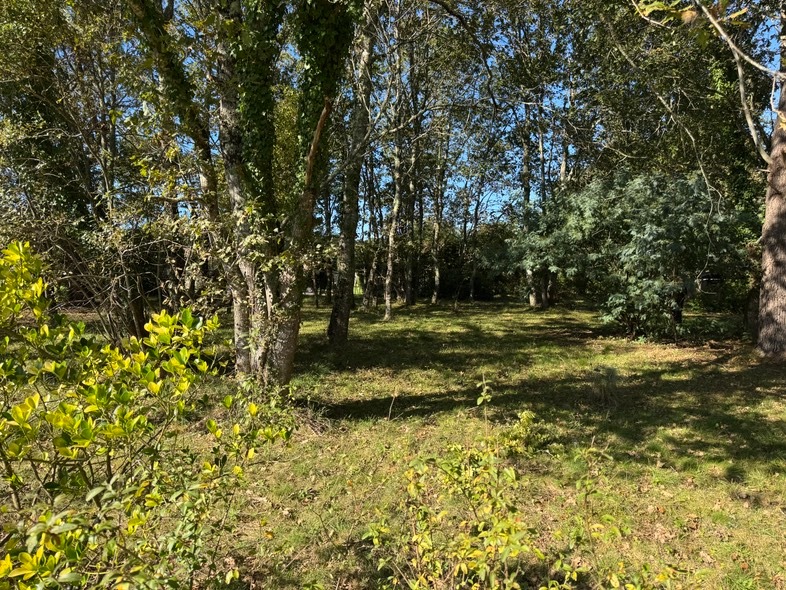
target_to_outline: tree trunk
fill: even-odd
[[[407,306],[414,305],[416,301],[417,285],[416,238],[415,234],[416,230],[415,216],[416,198],[416,177],[417,173],[416,169],[418,161],[417,133],[418,125],[414,125],[416,129],[416,135],[410,146],[410,160],[407,172],[408,182],[406,216],[407,237],[406,246],[406,258],[404,284],[405,302]]]
[[[548,296],[549,304],[553,305],[557,302],[558,298],[558,273],[549,270],[548,277]]]
[[[262,359],[262,380],[267,385],[284,385],[289,382],[293,373],[295,355],[300,325],[300,315],[304,273],[295,260],[294,263],[287,264],[277,272],[275,277],[271,277],[267,282],[271,289],[266,299],[275,303],[268,309],[267,328],[265,342],[265,353]]]
[[[193,142],[199,170],[200,188],[208,219],[215,228],[221,225],[218,195],[218,176],[211,147],[210,127],[206,116],[202,114],[195,100],[195,88],[179,58],[167,31],[167,18],[155,4],[137,0],[129,0],[129,7],[137,25],[141,30],[157,63],[162,82],[164,96],[168,99],[185,133]],[[241,331],[235,333],[235,345],[237,356],[237,370],[248,373],[251,369],[247,326],[250,325],[247,288],[242,284],[243,278],[238,276],[239,269],[233,264],[224,260],[221,255],[217,255],[222,264],[233,298],[234,329]],[[224,232],[215,232],[210,241],[213,248],[226,244],[230,239]],[[230,70],[225,70],[223,75],[235,76],[233,59],[232,63],[224,64]],[[223,9],[237,12],[240,8],[236,6]],[[235,163],[229,162],[229,170],[234,170]],[[223,51],[228,59],[228,51],[225,45]],[[232,108],[230,104],[225,103],[223,108]],[[236,87],[234,103],[237,108]],[[236,150],[230,157],[237,157]]]
[[[356,94],[356,99],[351,121],[351,139],[342,202],[336,272],[337,270],[336,286],[331,315],[327,331],[328,338],[331,344],[343,344],[348,340],[349,321],[354,299],[355,257],[355,247],[358,219],[359,188],[369,124],[369,104],[373,86],[372,71],[374,44],[374,27],[377,15],[375,0],[366,3],[364,14],[364,25],[358,42],[360,87]]]
[[[398,23],[394,32],[397,44],[395,64],[394,83],[396,90],[396,97],[394,123],[396,127],[393,152],[393,168],[394,196],[392,208],[389,218],[387,252],[387,262],[384,291],[385,307],[384,321],[390,320],[392,316],[392,306],[396,234],[398,227],[398,216],[402,200],[403,186],[403,174],[401,157],[402,141],[401,123],[403,119],[404,100],[403,95],[403,68],[400,39],[398,37]]]
[[[439,299],[440,283],[440,249],[441,229],[444,206],[445,183],[445,179],[447,155],[449,151],[449,133],[445,142],[444,153],[441,141],[438,149],[437,160],[437,172],[435,181],[434,202],[434,212],[432,238],[432,246],[431,251],[432,255],[434,286],[431,301],[432,304],[437,304]]]
[[[544,310],[550,308],[549,287],[549,272],[547,268],[542,268],[539,274],[541,294],[540,295],[541,306]]]
[[[398,222],[398,215],[401,203],[402,191],[401,164],[400,149],[398,142],[394,148],[394,198],[388,226],[387,263],[385,281],[384,297],[385,299],[385,312],[384,319],[389,320],[392,316],[392,304],[395,250],[396,246],[396,234]]]
[[[254,325],[254,329],[265,334],[263,342],[264,350],[259,356],[262,360],[262,377],[265,385],[282,386],[287,384],[292,376],[300,326],[302,298],[305,285],[305,276],[303,261],[313,235],[314,219],[313,213],[317,198],[316,167],[320,154],[322,139],[332,108],[332,100],[326,96],[307,154],[303,190],[298,201],[297,213],[292,218],[291,241],[286,256],[278,268],[266,273],[267,324],[264,329]]]
[[[235,268],[229,268],[227,278],[233,301],[233,322],[236,353],[236,370],[240,375],[256,372],[260,367],[253,367],[253,359],[257,357],[251,337],[252,313],[258,299],[256,273],[247,244],[254,231],[250,224],[246,210],[248,205],[243,150],[243,133],[240,119],[239,88],[236,59],[232,54],[231,45],[234,41],[233,36],[238,35],[242,16],[239,3],[230,2],[221,11],[224,18],[236,24],[234,30],[224,28],[216,46],[219,92],[219,141],[223,164],[225,180],[233,217],[233,228],[232,241],[235,258]]]
[[[367,167],[366,191],[365,200],[368,206],[370,232],[369,234],[374,246],[364,288],[362,307],[368,311],[372,307],[376,308],[378,304],[377,275],[377,261],[379,260],[382,248],[382,237],[381,233],[382,217],[377,202],[376,186],[374,170],[374,157],[372,152],[369,156],[369,163]]]
[[[527,269],[526,274],[527,296],[530,307],[539,307],[540,303],[540,293],[536,286],[536,280],[535,273],[531,269]]]
[[[249,337],[251,322],[248,307],[248,296],[246,286],[242,281],[237,281],[230,289],[232,298],[233,316],[233,333],[236,358],[236,372],[243,374],[249,374],[251,371],[251,355]]]
[[[777,120],[772,135],[765,215],[761,238],[762,252],[762,274],[760,294],[757,349],[763,355],[770,357],[782,357],[786,352],[786,98],[785,85],[781,81]],[[781,15],[781,48],[780,71],[782,75],[786,72],[786,18],[782,10]]]

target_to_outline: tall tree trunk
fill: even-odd
[[[529,207],[532,196],[532,167],[531,163],[532,153],[532,141],[529,129],[528,111],[525,106],[525,117],[524,128],[521,133],[522,147],[522,157],[520,174],[520,178],[523,198],[525,206]],[[541,303],[541,291],[538,287],[534,269],[528,268],[525,274],[527,297],[530,307],[539,307]],[[523,227],[524,232],[528,231],[528,227]]]
[[[762,250],[762,274],[760,294],[757,349],[764,356],[781,357],[786,353],[786,84],[781,80],[777,119],[772,135],[765,215],[761,238]],[[786,9],[782,3],[781,7],[780,64],[780,75],[786,74]]]
[[[305,272],[302,264],[313,233],[314,219],[313,213],[317,197],[317,175],[315,169],[319,158],[323,135],[332,110],[332,98],[325,96],[322,110],[308,150],[304,178],[304,187],[299,199],[297,211],[292,220],[291,242],[286,256],[278,268],[266,274],[267,306],[267,326],[265,342],[263,380],[266,385],[286,385],[292,376],[300,326],[302,298],[305,285]]]
[[[354,300],[355,254],[355,247],[358,219],[359,188],[369,125],[369,104],[373,87],[372,71],[374,47],[374,27],[377,17],[376,0],[368,0],[364,9],[364,24],[358,42],[358,70],[360,78],[360,86],[356,91],[356,98],[350,126],[351,136],[340,217],[340,230],[336,268],[337,274],[335,292],[330,320],[327,331],[328,338],[331,344],[344,344],[348,337],[350,315]]]
[[[431,304],[437,304],[439,300],[440,282],[441,278],[440,273],[440,245],[442,220],[444,209],[445,181],[446,167],[449,150],[450,135],[448,131],[446,137],[444,147],[441,141],[438,147],[437,160],[437,166],[434,195],[434,213],[432,233],[432,246],[431,250],[432,256],[434,286],[431,299]]]
[[[388,223],[387,258],[387,262],[384,293],[385,303],[385,311],[384,320],[390,320],[392,316],[392,306],[394,267],[396,240],[396,235],[398,224],[398,216],[402,198],[403,183],[401,165],[401,149],[399,143],[400,137],[398,137],[394,149],[394,195],[393,204]]]
[[[405,280],[405,297],[406,305],[414,305],[416,301],[418,288],[418,261],[420,253],[416,245],[420,239],[418,231],[422,229],[416,222],[416,207],[419,196],[419,164],[420,138],[422,127],[422,115],[420,107],[420,94],[419,73],[420,65],[414,42],[410,41],[408,47],[409,66],[408,71],[409,93],[410,100],[408,105],[414,118],[412,122],[412,140],[410,146],[410,157],[407,172],[408,183],[407,190],[407,238]]]
[[[236,58],[232,52],[231,46],[239,35],[242,16],[239,3],[230,1],[220,9],[222,16],[229,22],[235,23],[233,27],[223,27],[216,46],[219,93],[219,141],[227,190],[232,210],[232,241],[235,258],[235,268],[230,268],[226,276],[233,300],[233,322],[236,353],[236,371],[241,374],[255,373],[259,368],[254,366],[254,359],[259,357],[252,349],[253,344],[250,337],[253,318],[252,310],[256,310],[258,297],[255,266],[248,251],[248,242],[253,233],[246,210],[248,204],[243,152],[243,133],[240,120],[239,85]]]
[[[387,261],[384,292],[385,306],[384,320],[390,320],[392,316],[392,306],[396,234],[398,227],[398,219],[403,195],[404,183],[401,154],[403,137],[402,130],[402,122],[404,117],[403,74],[403,60],[399,35],[398,20],[393,34],[396,41],[394,81],[396,92],[394,123],[396,128],[393,151],[393,170],[394,194],[393,203],[388,222]]]
[[[407,174],[408,179],[406,201],[406,219],[405,224],[407,236],[406,241],[406,251],[404,283],[405,302],[407,306],[414,305],[416,298],[416,269],[415,234],[416,230],[415,215],[416,183],[415,179],[417,162],[417,140],[415,139],[410,146],[410,159]]]
[[[369,219],[369,236],[374,245],[363,294],[363,308],[368,310],[372,307],[376,308],[378,301],[377,278],[377,265],[383,246],[381,228],[383,224],[381,211],[377,202],[376,181],[374,172],[375,160],[373,152],[369,154],[369,162],[366,168],[367,174],[366,182],[365,201],[368,207]]]

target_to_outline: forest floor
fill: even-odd
[[[670,588],[749,589],[786,587],[786,370],[755,358],[750,345],[734,340],[691,345],[641,343],[612,336],[591,311],[557,308],[541,313],[519,305],[477,304],[459,308],[419,306],[396,309],[394,321],[383,322],[380,314],[357,312],[352,319],[350,343],[342,353],[331,350],[323,336],[329,310],[306,309],[294,386],[303,418],[290,443],[266,449],[264,465],[250,475],[236,525],[242,551],[233,557],[245,571],[257,571],[258,588],[373,588],[377,567],[363,534],[381,513],[397,511],[406,495],[405,471],[413,458],[441,454],[452,443],[467,444],[504,428],[521,410],[531,410],[548,425],[552,443],[517,465],[521,484],[517,506],[534,531],[533,541],[552,563],[564,553],[573,565],[588,570],[576,588],[614,587],[614,572],[649,572],[671,577]],[[590,478],[597,491],[588,501],[580,501],[575,482]],[[593,446],[608,456],[589,466],[580,451]],[[479,385],[484,379],[492,389],[490,404],[478,407]],[[571,549],[583,528],[597,533]]]

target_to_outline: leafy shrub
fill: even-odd
[[[558,430],[553,425],[538,419],[533,412],[526,410],[517,414],[517,420],[501,431],[498,437],[498,441],[501,449],[507,452],[509,456],[518,456],[529,457],[539,451],[548,450],[561,451],[561,445],[557,442]]]
[[[104,344],[85,334],[85,326],[48,313],[40,260],[31,253],[29,246],[17,243],[5,250],[0,260],[0,369],[0,461],[8,494],[0,510],[4,531],[0,568],[0,588],[95,587],[185,588],[231,580],[238,572],[220,572],[217,553],[237,486],[259,443],[289,437],[290,425],[279,426],[242,391],[226,399],[224,405],[234,411],[235,424],[223,429],[214,419],[206,422],[214,448],[200,457],[181,427],[183,413],[195,404],[194,383],[210,369],[200,355],[206,338],[218,325],[215,319],[202,322],[186,310],[174,315],[157,313],[146,326],[147,337],[128,339],[123,349]]]
[[[620,561],[609,565],[600,558],[599,545],[614,545],[631,532],[612,515],[599,513],[604,493],[600,483],[604,479],[602,462],[613,460],[608,454],[594,447],[576,450],[574,459],[582,469],[575,483],[576,499],[574,513],[566,513],[562,528],[553,533],[555,540],[567,540],[568,553],[549,558],[533,544],[535,532],[527,526],[517,508],[517,501],[529,491],[522,487],[516,472],[503,458],[530,459],[539,449],[555,447],[552,430],[531,412],[522,412],[517,422],[471,446],[452,446],[441,456],[414,460],[406,472],[406,497],[395,511],[400,520],[379,509],[380,519],[370,525],[364,538],[372,541],[379,570],[388,573],[380,588],[501,590],[528,588],[543,590],[568,590],[587,587],[632,590],[652,590],[669,587],[682,574],[669,566],[656,570],[646,563],[639,567]],[[484,380],[479,405],[488,401],[490,388]],[[534,586],[530,584],[534,567],[544,579]]]
[[[607,265],[597,283],[607,290],[606,319],[621,324],[629,335],[673,335],[675,324],[680,324],[682,310],[687,299],[695,294],[698,277],[707,269],[723,267],[739,267],[742,262],[742,246],[735,242],[737,221],[733,215],[720,212],[710,200],[706,183],[699,177],[668,177],[663,174],[631,178],[620,177],[612,184],[601,187],[592,186],[587,189],[591,195],[600,190],[605,192],[604,200],[608,209],[608,218],[594,229],[608,234],[611,239],[601,246],[600,257]]]
[[[532,532],[517,513],[512,493],[519,485],[514,469],[501,465],[499,457],[490,445],[467,448],[459,446],[451,447],[444,457],[414,461],[406,473],[407,497],[402,506],[407,522],[404,528],[395,532],[386,517],[371,526],[365,537],[372,540],[380,557],[379,568],[392,571],[388,581],[390,587],[401,585],[416,590],[431,588],[471,588],[508,589],[519,588],[518,580],[525,555],[543,556],[531,543]]]
[[[730,282],[744,283],[750,266],[744,251],[750,236],[750,220],[724,203],[722,209],[700,174],[682,175],[651,174],[634,176],[623,170],[613,178],[594,181],[576,192],[558,192],[548,202],[521,208],[514,219],[519,227],[509,243],[520,270],[537,273],[556,272],[573,282],[578,292],[604,303],[604,319],[619,325],[631,336],[655,336],[674,335],[685,302],[694,296],[703,274],[711,270]],[[727,296],[732,302],[745,296],[739,284]]]
[[[534,531],[527,527],[516,508],[515,495],[520,485],[515,469],[501,460],[503,456],[531,455],[534,451],[551,441],[550,433],[531,411],[518,414],[518,421],[503,430],[500,435],[486,437],[473,446],[452,445],[443,456],[415,460],[406,473],[407,497],[399,511],[405,515],[405,526],[396,530],[386,515],[371,525],[364,538],[372,540],[379,559],[379,569],[392,572],[385,587],[404,585],[413,590],[432,588],[519,589],[526,556],[544,559],[544,555],[531,542]],[[490,402],[493,390],[484,377],[478,384],[481,392],[476,402],[479,406]],[[548,587],[563,588],[559,583]]]

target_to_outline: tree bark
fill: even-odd
[[[448,153],[449,155],[450,135],[448,131],[443,148],[441,140],[438,147],[437,160],[437,170],[436,174],[434,196],[433,195],[434,214],[432,232],[432,247],[431,249],[432,257],[434,286],[431,299],[431,304],[437,304],[439,300],[440,285],[441,277],[440,261],[441,229],[444,210],[445,181]]]
[[[236,371],[240,374],[254,374],[261,368],[255,364],[260,360],[259,352],[252,349],[256,344],[251,337],[252,326],[259,321],[257,316],[259,296],[255,265],[252,261],[248,243],[254,232],[248,217],[248,188],[245,173],[243,134],[240,116],[238,65],[231,46],[238,41],[243,16],[238,2],[229,0],[221,8],[222,17],[235,25],[222,27],[216,47],[219,95],[218,121],[219,125],[219,141],[227,192],[232,212],[232,244],[236,263],[227,265],[227,278],[233,301],[233,322],[236,353]]]
[[[394,124],[396,128],[393,151],[393,167],[394,197],[388,224],[387,261],[384,292],[385,306],[384,321],[392,319],[392,306],[396,234],[398,227],[398,218],[402,200],[404,184],[401,154],[403,137],[401,129],[402,125],[404,104],[403,89],[403,59],[401,53],[401,46],[397,21],[394,35],[397,43],[394,75],[395,77],[396,98]]]
[[[358,68],[360,79],[360,86],[356,93],[356,99],[350,125],[351,129],[350,147],[348,156],[350,160],[347,167],[342,202],[336,271],[337,271],[335,292],[330,320],[327,331],[328,338],[331,344],[340,345],[346,342],[348,338],[350,315],[354,300],[355,256],[355,246],[358,220],[359,188],[370,118],[369,113],[369,104],[373,87],[372,71],[374,47],[374,26],[377,16],[376,0],[368,0],[364,9],[364,25],[358,43]]]
[[[298,201],[297,214],[293,216],[289,250],[286,257],[282,257],[279,268],[266,273],[267,324],[264,341],[265,350],[261,355],[264,361],[262,372],[263,382],[267,385],[286,385],[292,376],[300,326],[302,298],[305,285],[305,274],[302,262],[311,239],[314,226],[314,209],[317,197],[316,167],[322,145],[322,138],[332,110],[332,99],[325,95],[322,110],[315,128],[306,159],[303,190]]]
[[[369,163],[367,167],[366,192],[366,202],[368,206],[369,220],[369,235],[374,247],[364,287],[363,300],[362,304],[364,309],[368,310],[372,307],[376,308],[378,303],[377,276],[377,262],[380,257],[383,243],[381,229],[383,224],[381,208],[377,201],[376,182],[374,171],[374,156],[373,151],[369,156]]]
[[[394,197],[392,209],[390,215],[388,229],[387,262],[384,293],[385,303],[385,309],[384,320],[390,320],[392,316],[392,306],[394,267],[396,240],[396,235],[398,223],[398,215],[402,198],[403,180],[401,176],[401,158],[400,153],[401,149],[397,138],[396,144],[394,147]]]
[[[786,91],[786,85],[781,81],[776,124],[772,135],[765,214],[761,240],[762,250],[762,274],[760,294],[757,349],[762,355],[770,357],[783,357],[786,353]],[[781,5],[780,66],[781,75],[786,74],[786,13]]]

